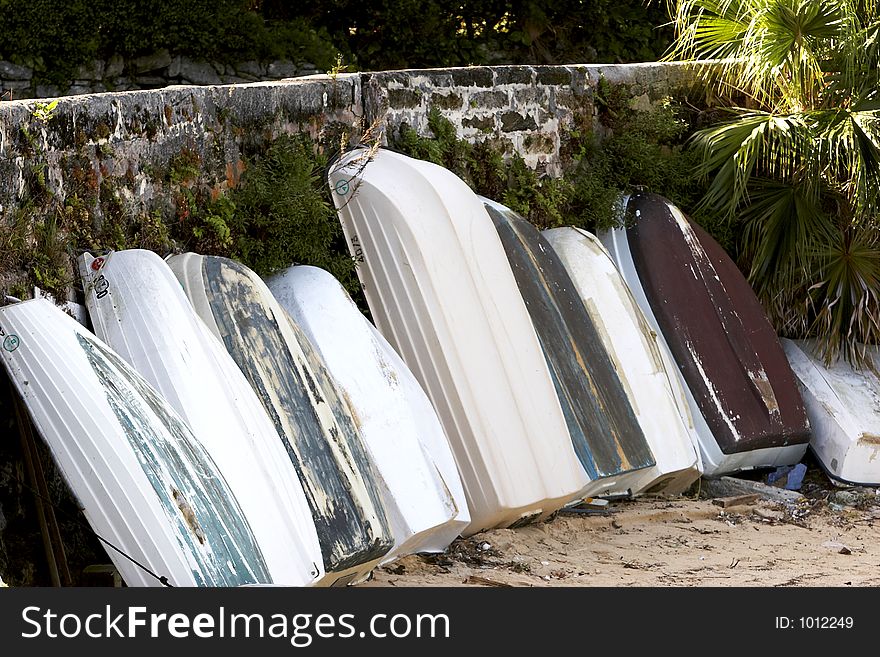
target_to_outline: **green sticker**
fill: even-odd
[[[17,335],[11,334],[4,339],[3,343],[3,347],[6,351],[11,352],[15,351],[20,345],[20,340]]]
[[[345,195],[350,191],[349,181],[344,179],[337,181],[334,188],[337,193],[341,195]]]

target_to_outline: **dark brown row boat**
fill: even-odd
[[[810,434],[805,409],[792,372],[775,332],[757,298],[741,272],[716,241],[665,199],[655,194],[641,193],[629,197],[626,216],[636,219],[625,234],[632,260],[640,282],[657,322],[698,405],[722,453],[729,455],[757,450],[807,444]]]

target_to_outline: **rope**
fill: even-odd
[[[127,559],[166,587],[172,588],[173,586],[168,580],[166,576],[161,576],[154,572],[149,568],[97,533],[88,522],[56,505],[52,500],[44,496],[28,484],[22,481],[13,474],[11,478],[22,486],[30,491],[37,497],[47,503],[63,515],[74,520],[79,524],[85,527],[100,541]]]

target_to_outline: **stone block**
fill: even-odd
[[[129,62],[129,68],[131,72],[138,73],[142,73],[156,71],[169,67],[172,62],[172,58],[169,52],[163,49],[155,53],[134,59]]]
[[[472,93],[469,98],[471,106],[489,109],[510,107],[510,101],[507,92],[496,90],[491,91],[482,91]]]
[[[104,73],[104,78],[116,78],[122,75],[125,65],[123,58],[119,55],[114,55],[110,57],[105,66]]]
[[[235,65],[236,74],[243,77],[251,76],[256,79],[258,79],[266,76],[267,72],[267,66],[255,60],[249,60]]]
[[[281,79],[295,77],[297,76],[297,65],[288,60],[272,61],[268,66],[267,73],[267,77],[274,79]]]
[[[537,129],[537,125],[534,119],[530,116],[522,114],[512,111],[501,114],[501,130],[504,132],[509,132],[533,130]]]
[[[0,78],[7,80],[31,80],[33,76],[33,70],[28,67],[19,65],[6,61],[0,61]]]
[[[572,74],[569,68],[557,66],[541,66],[536,67],[538,84],[558,86],[570,85],[572,81]]]
[[[467,87],[492,87],[494,84],[492,69],[485,67],[470,67],[466,68],[451,69],[451,73],[453,82],[456,86]]]
[[[221,80],[211,63],[194,61],[187,58],[182,58],[180,69],[180,77],[184,80],[192,84],[199,85],[217,85],[221,84]]]
[[[390,89],[388,92],[388,102],[390,107],[394,109],[409,108],[414,108],[420,105],[422,96],[422,92],[418,90],[406,89]]]

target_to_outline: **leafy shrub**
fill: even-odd
[[[357,287],[354,277],[354,261],[347,253],[336,212],[329,198],[324,176],[326,162],[323,156],[315,153],[314,143],[305,135],[281,136],[271,145],[263,156],[249,167],[243,175],[240,187],[230,193],[229,198],[235,210],[227,221],[231,232],[230,254],[262,275],[267,275],[296,263],[315,265],[328,270],[351,291]]]
[[[146,3],[133,0],[0,0],[0,58],[33,64],[39,79],[64,86],[71,82],[79,65],[118,54],[128,58],[151,54],[162,50],[199,59],[228,62],[249,59],[269,59],[288,58],[299,61],[310,61],[321,69],[330,68],[338,48],[330,43],[326,30],[314,26],[303,17],[295,16],[288,21],[267,23],[248,0],[178,0],[174,2]]]
[[[749,279],[780,333],[799,338],[816,337],[826,363],[841,355],[855,364],[868,364],[866,344],[880,344],[880,110],[878,87],[880,80],[880,6],[875,2],[827,0],[794,3],[789,0],[742,0],[738,2],[707,0],[668,0],[675,14],[677,38],[673,55],[682,58],[723,60],[723,64],[703,68],[709,83],[717,83],[730,106],[727,120],[696,133],[694,143],[701,157],[699,171],[710,184],[701,205],[724,214],[742,237],[742,248],[749,265]],[[745,104],[730,97],[730,89],[745,97]]]

